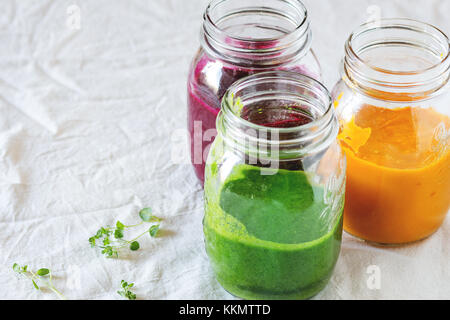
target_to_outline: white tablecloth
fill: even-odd
[[[198,35],[206,0],[122,0],[62,1],[3,0],[0,17],[0,283],[2,299],[54,299],[52,292],[34,290],[31,282],[17,278],[10,268],[15,261],[36,268],[46,266],[54,272],[54,284],[70,299],[116,299],[121,278],[135,283],[135,293],[142,299],[232,299],[215,280],[204,250],[201,219],[203,214],[202,191],[189,164],[176,164],[172,160],[174,132],[181,133],[186,123],[186,80],[189,63],[199,44]],[[344,235],[342,251],[330,284],[316,299],[411,298],[450,298],[450,221],[449,217],[442,228],[426,241],[398,248],[379,248],[369,246],[348,235]],[[368,7],[376,3],[383,17],[411,17],[435,24],[450,35],[450,1],[408,0],[307,0],[314,34],[314,47],[321,61],[327,85],[330,89],[336,79],[344,42],[351,31],[374,11]],[[138,210],[148,205],[157,215],[163,218],[161,238],[143,237],[140,251],[124,253],[119,260],[106,259],[88,245],[88,239],[101,225],[112,224],[118,219],[129,224],[139,221]],[[379,290],[367,285],[371,264],[379,268],[381,279]],[[79,30],[75,13],[77,6],[80,10]]]

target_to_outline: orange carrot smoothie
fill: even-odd
[[[366,240],[380,243],[397,244],[411,242],[425,238],[437,230],[442,223],[450,207],[450,155],[449,140],[450,118],[431,109],[409,107],[393,109],[381,108],[365,104],[347,123],[342,124],[339,138],[347,156],[347,175],[346,198],[344,212],[344,227],[347,232]]]

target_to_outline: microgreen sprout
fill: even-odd
[[[129,283],[125,282],[127,281],[121,280],[121,286],[122,290],[117,291],[118,294],[128,299],[129,300],[135,300],[136,298],[136,294],[129,290],[134,286],[134,283],[127,284]]]
[[[34,272],[30,269],[29,270],[27,265],[21,266],[15,262],[13,265],[13,270],[17,273],[31,280],[33,285],[36,290],[41,290],[42,287],[45,287],[52,291],[62,300],[66,300],[65,296],[55,288],[52,282],[52,274],[50,270],[46,268],[41,268]]]
[[[124,230],[137,227],[145,223],[155,223],[160,222],[160,219],[152,214],[152,210],[149,208],[145,208],[139,211],[139,215],[142,221],[140,223],[133,225],[126,225],[119,221],[116,222],[115,227],[101,227],[94,236],[90,237],[89,240],[91,247],[98,247],[102,249],[101,253],[110,258],[117,258],[119,255],[119,250],[122,248],[127,247],[132,251],[139,250],[140,246],[138,239],[148,233],[152,237],[156,237],[159,229],[159,224],[154,224],[132,240],[128,240],[124,239]]]

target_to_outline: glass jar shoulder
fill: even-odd
[[[203,49],[199,49],[191,64],[188,80],[188,90],[200,96],[201,99],[207,101],[211,107],[220,109],[220,101],[228,88],[236,81],[247,76],[261,72],[275,70],[287,70],[301,73],[309,76],[317,80],[321,80],[322,75],[320,65],[313,51],[309,50],[306,54],[297,60],[276,66],[258,67],[252,68],[244,67],[217,59],[208,55]]]
[[[252,74],[252,71],[239,68],[239,67],[223,63],[221,60],[213,58],[207,55],[203,49],[200,49],[194,58],[190,69],[188,81],[188,90],[202,100],[207,103],[210,108],[220,109],[220,102],[227,89],[237,80],[248,75]]]
[[[380,109],[393,110],[398,110],[407,108],[414,109],[431,109],[443,115],[450,116],[450,108],[448,108],[448,102],[450,98],[450,84],[431,94],[427,97],[410,95],[399,93],[395,94],[395,96],[391,93],[377,93],[377,95],[373,95],[369,92],[365,92],[359,88],[343,78],[338,81],[331,92],[335,109],[340,120],[349,120],[351,116],[356,114],[363,108],[369,106]]]
[[[245,220],[271,210],[282,216],[291,212],[295,214],[301,212],[303,217],[309,217],[317,223],[314,230],[314,234],[306,232],[300,234],[296,232],[305,221],[294,219],[297,227],[291,228],[279,221],[273,228],[277,230],[285,226],[288,230],[292,230],[292,235],[288,232],[283,236],[276,234],[267,235],[267,240],[283,243],[297,243],[315,240],[330,231],[328,227],[335,226],[342,213],[345,189],[345,173],[346,163],[345,156],[340,146],[337,142],[332,143],[329,148],[319,154],[312,154],[301,159],[267,163],[261,163],[224,145],[223,139],[219,133],[211,148],[205,170],[205,221],[213,224],[222,223],[225,218],[231,220],[228,213],[235,213],[239,220]],[[316,219],[319,214],[322,218]]]
[[[415,99],[408,96],[402,100],[402,96],[396,96],[396,102],[387,95],[385,99],[379,99],[363,93],[356,88],[350,87],[346,81],[342,80],[335,85],[332,95],[336,112],[340,125],[340,131],[339,138],[344,147],[366,160],[370,160],[379,165],[400,169],[406,169],[417,168],[431,163],[449,148],[450,116],[450,109],[448,103],[450,92],[448,85],[426,99]],[[436,143],[440,146],[436,153]]]
[[[450,147],[450,108],[448,108],[448,102],[450,95],[449,85],[425,99],[397,96],[394,102],[388,94],[385,99],[376,98],[348,85],[346,81],[342,80],[337,83],[332,92],[337,115],[340,125],[340,133],[338,137],[345,150],[348,151],[366,161],[370,161],[377,165],[393,169],[415,169],[427,166],[445,154]]]

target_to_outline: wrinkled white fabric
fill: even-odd
[[[198,36],[206,0],[126,0],[59,1],[3,0],[0,16],[0,228],[0,299],[55,299],[52,292],[34,290],[31,282],[17,278],[10,267],[16,262],[35,268],[48,267],[54,272],[54,283],[69,299],[116,299],[121,279],[135,283],[135,293],[141,299],[232,299],[215,280],[204,250],[202,227],[203,204],[202,191],[189,164],[174,163],[172,154],[183,151],[172,147],[186,127],[186,80],[190,61],[199,45]],[[397,248],[381,248],[370,246],[348,235],[344,235],[342,251],[330,284],[316,299],[413,298],[450,298],[450,221],[449,217],[442,228],[426,241]],[[411,17],[435,24],[450,35],[450,1],[400,0],[307,0],[314,35],[313,46],[322,64],[326,84],[330,89],[337,78],[344,42],[352,30],[373,12],[367,7],[377,3],[382,17]],[[118,219],[129,225],[139,221],[138,210],[149,205],[163,220],[161,238],[143,237],[140,251],[124,253],[119,260],[106,259],[96,250],[89,248],[88,239],[100,226],[114,223]],[[380,289],[370,290],[370,265],[380,268]],[[80,8],[79,30],[74,19],[73,3]]]

